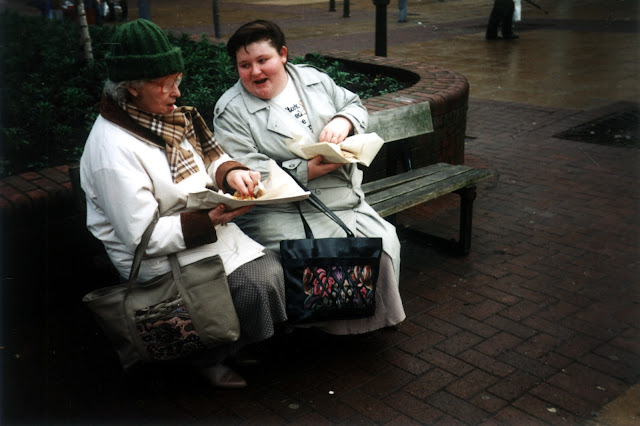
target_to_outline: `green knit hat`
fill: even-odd
[[[116,30],[111,40],[111,49],[105,56],[109,80],[116,82],[136,80],[152,79],[178,73],[184,71],[184,63],[180,48],[172,46],[162,29],[150,21],[143,19],[138,19],[119,26]]]

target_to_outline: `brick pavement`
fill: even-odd
[[[627,106],[623,102],[599,111],[560,110],[472,99],[469,110],[467,164],[497,168],[500,179],[481,184],[475,206],[473,247],[469,257],[451,257],[414,239],[412,228],[455,235],[457,221],[456,200],[449,196],[399,217],[403,247],[402,294],[409,319],[399,327],[361,336],[341,337],[301,331],[279,336],[258,348],[264,360],[262,367],[240,369],[251,385],[242,391],[214,391],[174,370],[162,378],[143,370],[129,378],[120,374],[115,358],[84,312],[75,312],[49,319],[49,337],[38,347],[25,348],[22,358],[29,359],[29,351],[48,350],[48,362],[37,367],[17,359],[4,363],[8,378],[19,377],[29,387],[5,389],[17,400],[4,407],[5,415],[19,414],[24,421],[59,421],[85,425],[98,419],[116,424],[397,424],[583,424],[638,381],[640,358],[637,278],[639,272],[638,251],[638,151],[555,139],[551,135],[599,114]],[[35,338],[42,330],[26,327],[20,331]]]
[[[110,348],[87,313],[57,294],[58,288],[27,287],[33,293],[44,290],[57,306],[28,306],[29,298],[2,313],[23,319],[3,337],[21,345],[9,355],[3,350],[3,423],[8,424],[345,424],[379,424],[402,425],[435,424],[585,424],[639,381],[640,365],[638,290],[640,235],[638,150],[559,140],[552,135],[589,120],[628,107],[624,101],[586,111],[471,98],[468,114],[466,164],[497,169],[499,178],[480,184],[475,206],[472,251],[468,257],[451,257],[415,237],[414,228],[449,237],[457,234],[457,197],[447,196],[401,215],[398,220],[402,243],[402,295],[409,319],[398,327],[360,336],[328,336],[309,330],[280,335],[256,348],[264,360],[260,368],[238,368],[251,385],[242,391],[212,390],[175,369],[162,376],[144,370],[124,377]]]

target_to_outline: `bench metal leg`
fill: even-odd
[[[426,243],[434,247],[448,252],[453,255],[460,256],[465,256],[469,254],[471,245],[472,229],[473,203],[477,194],[475,185],[470,185],[454,192],[460,196],[460,209],[459,238],[457,242],[454,238],[448,239],[437,236],[424,232],[415,229],[411,229],[409,236],[423,243]],[[385,218],[395,225],[395,214]]]
[[[399,158],[404,172],[413,170],[411,148],[412,142],[414,138],[408,138],[401,140],[386,145],[387,151],[387,155],[386,176],[392,176],[396,174],[396,163]]]
[[[447,239],[406,226],[405,229],[410,230],[407,236],[440,249],[444,250],[454,255],[461,256],[465,256],[470,253],[472,233],[473,203],[477,195],[476,185],[472,185],[453,191],[460,196],[459,237],[457,241],[453,238]],[[396,218],[396,214],[385,217],[388,222],[397,227]]]
[[[475,185],[471,185],[456,191],[454,191],[460,195],[460,217],[459,240],[457,243],[456,251],[462,255],[466,255],[470,252],[472,232],[473,203],[477,194]]]

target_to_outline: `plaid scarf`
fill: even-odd
[[[217,143],[214,136],[197,110],[193,107],[179,107],[169,114],[154,114],[143,111],[128,103],[123,108],[135,122],[157,134],[165,143],[165,147],[173,181],[178,183],[192,174],[197,173],[199,169],[193,157],[193,152],[180,148],[180,143],[186,138],[207,166],[220,157],[224,153]]]

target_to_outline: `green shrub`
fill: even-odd
[[[2,143],[2,151],[0,155],[0,177],[22,172],[76,161],[86,138],[91,125],[98,113],[97,106],[106,72],[103,63],[105,44],[111,35],[111,27],[91,27],[95,62],[91,67],[83,59],[78,26],[68,21],[54,21],[8,13],[0,15],[0,31],[2,66],[1,72],[2,84],[0,88],[2,132],[0,136]]]
[[[78,25],[70,21],[49,20],[3,12],[0,16],[0,54],[1,62],[0,112],[1,128],[0,177],[7,176],[38,169],[77,162],[80,158],[85,141],[98,112],[100,96],[107,75],[104,57],[109,48],[108,44],[115,26],[90,26],[94,59],[90,64],[84,60]],[[204,36],[198,41],[194,41],[186,34],[177,35],[169,34],[170,42],[182,49],[185,60],[185,78],[181,87],[182,97],[177,104],[195,106],[211,127],[214,105],[221,95],[238,80],[237,72],[222,43],[213,45]],[[363,99],[402,89],[402,84],[388,77],[372,76],[350,72],[339,62],[328,63],[323,56],[315,54],[304,58],[292,58],[293,63],[308,62],[327,71],[337,83],[359,94]]]
[[[397,91],[403,89],[406,85],[395,79],[388,76],[364,74],[350,71],[344,64],[338,61],[329,62],[326,57],[316,53],[317,54],[309,54],[304,57],[296,57],[291,60],[292,63],[307,63],[322,69],[330,75],[337,85],[347,88],[358,95],[363,99]]]

